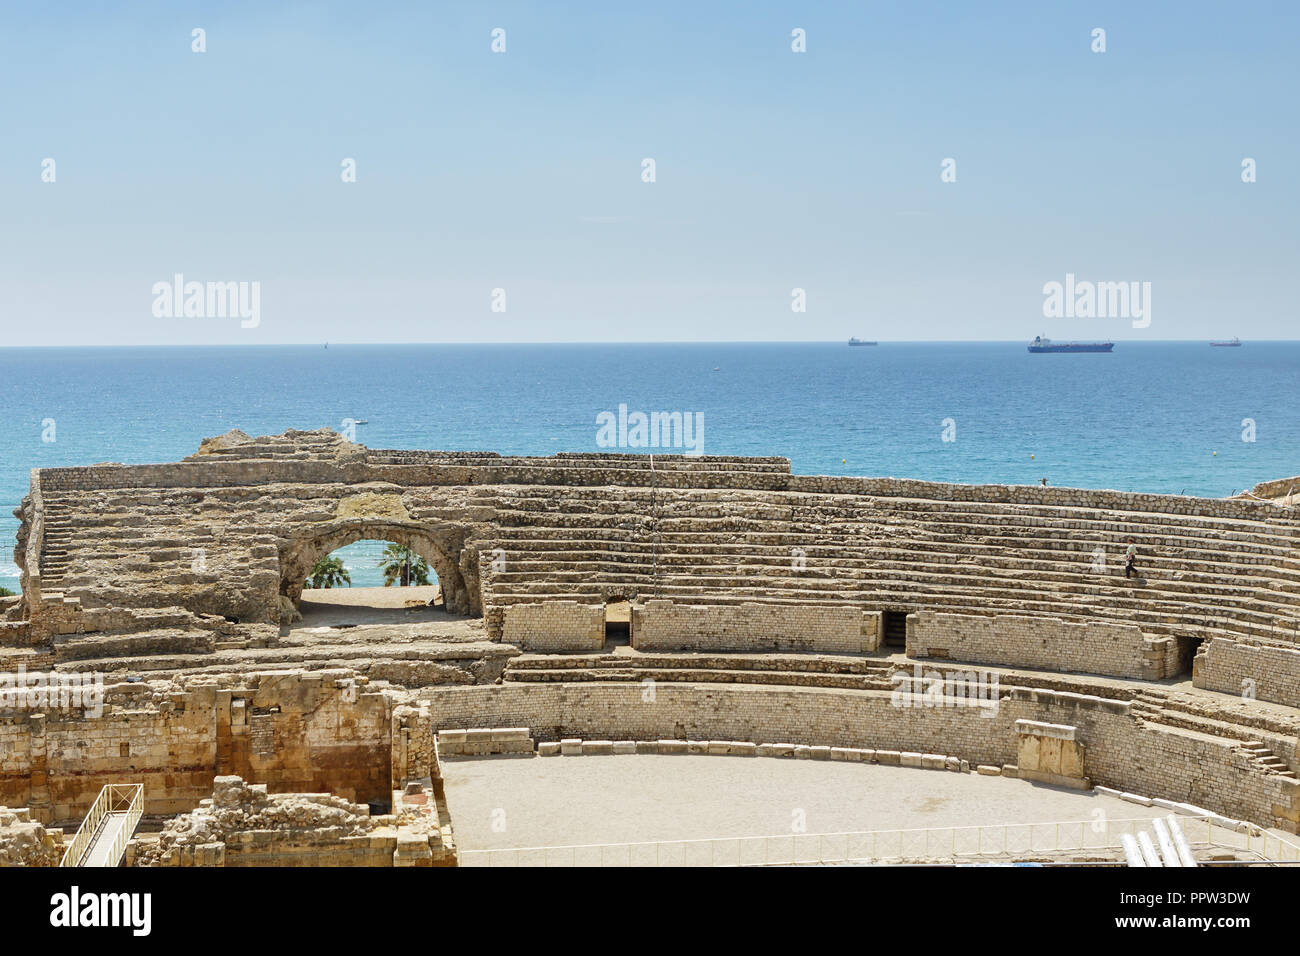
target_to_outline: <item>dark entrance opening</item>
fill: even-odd
[[[631,645],[631,632],[630,603],[622,598],[611,598],[606,601],[605,610],[605,639],[606,651],[613,645]]]
[[[1174,639],[1178,660],[1172,671],[1167,671],[1172,676],[1192,675],[1193,671],[1195,658],[1203,642],[1203,637],[1187,637],[1179,636]]]
[[[892,611],[888,610],[883,612],[882,630],[883,646],[901,648],[905,647],[906,641],[906,621],[907,611]]]

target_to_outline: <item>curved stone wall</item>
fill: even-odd
[[[1034,487],[958,485],[897,479],[791,476],[785,459],[673,457],[596,454],[527,458],[478,453],[371,451],[322,430],[255,439],[236,434],[205,442],[202,453],[175,464],[48,469],[33,472],[32,491],[19,511],[26,612],[35,623],[46,596],[88,609],[179,607],[245,624],[279,624],[282,597],[296,601],[310,563],[336,545],[366,535],[408,543],[434,564],[451,610],[484,616],[490,637],[500,639],[506,607],[573,601],[588,605],[657,599],[695,607],[780,606],[791,620],[815,619],[815,608],[880,613],[1014,615],[1042,621],[1045,634],[1061,621],[1101,621],[1136,628],[1155,654],[1159,641],[1225,638],[1293,643],[1300,630],[1300,569],[1294,546],[1300,525],[1290,509],[1270,502]],[[1124,577],[1122,555],[1130,537],[1139,546],[1138,578]],[[734,640],[761,648],[764,636],[739,626]],[[800,633],[782,639],[784,646],[819,646]],[[1039,649],[1047,667],[1060,638]],[[1190,643],[1163,658],[1183,662]]]
[[[1141,720],[1130,702],[1074,693],[1010,688],[995,707],[929,707],[898,693],[752,685],[656,684],[648,695],[646,685],[609,683],[505,685],[421,689],[416,696],[428,704],[436,729],[528,727],[536,739],[550,741],[571,737],[622,740],[688,739],[778,743],[946,754],[976,764],[1013,765],[1018,761],[1018,719],[1072,727],[1086,750],[1085,774],[1097,785],[1186,803],[1263,826],[1300,833],[1300,780],[1268,771],[1235,741]]]

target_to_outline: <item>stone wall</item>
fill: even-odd
[[[429,702],[436,727],[529,727],[538,740],[555,741],[566,737],[605,740],[691,739],[800,744],[946,754],[977,764],[1015,765],[1020,740],[1014,723],[1021,719],[1073,726],[1087,749],[1087,774],[1095,784],[1185,802],[1228,816],[1296,832],[1300,827],[1300,780],[1261,769],[1235,741],[1133,718],[1128,703],[1077,694],[1012,688],[995,708],[903,706],[897,693],[741,685],[659,684],[648,702],[637,684],[592,683],[588,684],[518,684],[421,690],[418,695]]]
[[[53,867],[58,866],[66,849],[65,835],[62,829],[48,829],[32,818],[28,808],[11,809],[0,805],[0,868],[21,866],[40,867]]]
[[[1122,511],[1209,516],[1228,518],[1288,518],[1284,511],[1271,502],[1237,498],[1211,498],[1030,485],[963,484],[906,479],[791,475],[787,487],[789,491],[1025,505],[1050,507],[1076,507]]]
[[[131,866],[227,867],[338,866],[390,867],[395,866],[444,866],[456,863],[449,827],[444,833],[436,813],[406,812],[374,816],[367,807],[327,793],[269,793],[265,785],[249,785],[237,776],[216,777],[211,799],[204,799],[196,810],[169,820],[156,841],[135,841],[128,847],[127,860]],[[428,807],[429,790],[413,786],[411,797]]]
[[[501,638],[507,605],[661,597],[686,605],[731,605],[745,601],[899,611],[1022,613],[1137,623],[1148,636],[1266,635],[1274,624],[1300,621],[1300,572],[1288,564],[1298,522],[1289,510],[1268,502],[1029,486],[965,485],[897,479],[790,475],[788,461],[772,458],[654,456],[592,454],[531,458],[468,453],[368,450],[327,431],[255,438],[234,434],[205,442],[200,454],[175,464],[39,469],[20,510],[21,563],[36,589],[81,600],[84,607],[182,607],[246,623],[280,624],[283,596],[293,601],[313,559],[340,543],[370,534],[414,545],[436,566],[449,610],[483,615],[489,636]],[[1123,580],[1116,563],[1130,532],[1141,549],[1141,581]],[[27,634],[37,644],[73,625],[52,605],[46,623]],[[381,513],[352,507],[362,500],[386,503]],[[1200,601],[1214,593],[1214,614]]]
[[[908,616],[906,647],[908,657],[948,659],[965,662],[1014,666],[1156,680],[1177,674],[1180,662],[1176,642],[1169,638],[1148,638],[1135,626],[1098,621],[1078,623],[1049,618],[1007,615],[988,616],[949,614],[922,611]]]
[[[573,651],[599,651],[604,647],[605,625],[605,609],[602,605],[582,604],[575,601],[552,601],[532,604],[515,604],[505,608],[502,640],[530,651],[550,652]]]
[[[769,651],[807,651],[827,653],[856,653],[874,649],[878,644],[879,613],[864,613],[860,608],[839,606],[761,604],[749,601],[738,605],[688,605],[654,599],[632,607],[631,644],[641,651],[677,650],[758,652]]]
[[[1268,499],[1283,498],[1300,491],[1300,475],[1258,483],[1254,486],[1251,493],[1260,498]]]
[[[1203,642],[1194,661],[1193,682],[1195,686],[1240,696],[1300,707],[1300,650],[1285,647],[1237,642],[1223,637]]]
[[[1218,499],[1099,490],[1009,485],[967,485],[909,479],[790,475],[785,459],[755,459],[753,468],[742,458],[708,459],[660,468],[661,456],[655,455],[656,470],[648,469],[648,456],[489,458],[470,464],[449,464],[445,457],[414,464],[380,464],[386,453],[361,449],[362,454],[340,460],[228,459],[212,456],[175,463],[146,465],[103,465],[40,469],[40,480],[46,493],[96,489],[195,488],[284,483],[387,483],[405,486],[500,484],[746,489],[1052,506],[1069,506],[1140,512],[1256,518],[1285,515],[1271,502],[1239,498]]]
[[[236,774],[277,791],[306,792],[329,791],[352,800],[387,802],[391,797],[393,732],[391,691],[373,691],[347,671],[281,672],[223,679],[197,678],[182,684],[129,683],[104,687],[104,709],[98,718],[82,712],[0,712],[0,804],[28,807],[43,822],[78,823],[106,783],[143,783],[146,815],[169,815],[190,810],[209,794],[217,775]],[[422,760],[414,749],[409,758],[414,768]]]
[[[782,471],[721,469],[658,469],[616,461],[566,464],[544,457],[519,460],[520,464],[373,464],[362,461],[343,463],[322,460],[298,461],[256,459],[244,460],[204,460],[152,465],[104,465],[41,469],[47,493],[111,488],[126,489],[204,488],[285,483],[388,483],[405,486],[449,486],[477,484],[502,484],[692,488],[696,487],[783,490],[790,477]]]

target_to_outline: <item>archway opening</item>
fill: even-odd
[[[409,546],[381,539],[362,539],[344,546],[319,559],[308,571],[298,608],[305,626],[342,626],[373,623],[412,623],[446,614],[446,603],[436,571],[430,563]]]
[[[461,557],[460,541],[450,528],[366,521],[335,525],[312,536],[292,540],[281,546],[282,623],[300,626],[353,626],[361,624],[398,624],[472,614],[475,610],[459,564]]]

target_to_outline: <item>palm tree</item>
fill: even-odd
[[[379,567],[384,575],[384,586],[391,586],[396,583],[404,587],[414,585],[429,585],[429,567],[426,561],[406,546],[390,543],[383,554]]]
[[[0,597],[4,597],[17,596],[16,592],[0,586]]]
[[[308,576],[308,585],[312,588],[331,588],[351,585],[350,574],[346,569],[342,559],[328,555],[316,562]]]

